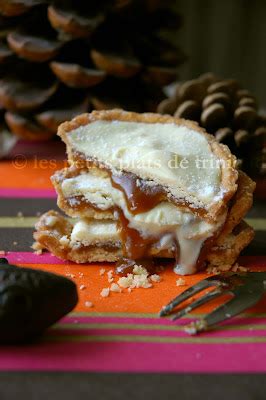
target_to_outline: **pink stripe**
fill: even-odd
[[[49,253],[40,254],[40,255],[34,253],[28,252],[7,252],[5,256],[8,260],[10,263],[31,264],[60,264],[64,265],[75,264],[75,263],[68,261],[64,261],[56,257]]]
[[[152,318],[130,317],[126,317],[98,316],[91,312],[87,312],[88,316],[75,316],[70,315],[63,318],[60,323],[63,329],[64,324],[74,323],[72,324],[97,323],[116,323],[133,324],[131,325],[139,324],[152,325],[154,324],[164,326],[175,326],[178,324],[182,325],[191,322],[191,318],[183,318],[178,322],[174,322],[167,318]],[[225,326],[238,325],[249,325],[252,329],[252,325],[257,324],[266,324],[266,317],[239,317],[228,321],[224,324]]]
[[[61,260],[49,253],[45,253],[40,255],[35,254],[31,252],[8,252],[7,257],[10,262],[19,262],[23,264],[33,263],[38,264],[38,263],[47,264],[74,264],[76,263]],[[266,256],[246,256],[241,258],[241,263],[246,265],[259,267],[266,266]]]
[[[112,336],[119,335],[123,336],[127,335],[142,336],[147,337],[180,338],[187,338],[188,334],[182,330],[156,330],[136,329],[133,330],[125,328],[107,329],[97,329],[93,328],[83,329],[65,329],[60,327],[59,329],[49,331],[49,336],[55,337],[58,336],[64,336],[66,342],[68,336],[74,335],[83,336],[86,341],[86,337],[92,336],[100,336],[104,335],[110,336],[111,341]],[[237,330],[237,326],[234,330],[226,330],[222,329],[216,330],[212,332],[208,332],[204,333],[204,338],[225,338],[266,337],[266,329],[262,330],[246,329],[248,330]],[[178,324],[184,326],[184,322]]]
[[[0,198],[56,198],[56,194],[54,189],[44,189],[14,188],[0,188]]]
[[[220,372],[266,372],[266,346],[262,344],[220,344],[216,345],[208,344],[175,344],[127,343],[90,343],[41,343],[22,347],[2,347],[0,351],[0,370],[43,370],[50,371],[54,370],[69,371],[122,372],[196,372],[202,373],[211,372],[215,373]]]

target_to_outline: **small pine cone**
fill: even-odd
[[[248,90],[242,89],[240,85],[236,80],[230,79],[220,79],[211,73],[207,73],[195,79],[178,84],[172,97],[161,102],[158,107],[158,112],[165,114],[170,114],[180,118],[190,119],[198,122],[200,126],[204,127],[208,133],[212,133],[216,137],[218,141],[228,145],[232,152],[239,158],[242,168],[246,170],[254,176],[261,175],[265,175],[265,151],[266,119],[259,115],[257,109],[257,103],[255,98]]]
[[[265,124],[257,129],[254,134],[252,140],[250,144],[249,152],[252,156],[246,158],[246,164],[245,166],[247,170],[252,172],[253,176],[256,177],[256,194],[257,198],[266,199],[266,120],[264,120]]]

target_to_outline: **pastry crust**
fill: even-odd
[[[121,245],[120,241],[104,243],[104,242],[95,243],[90,246],[78,246],[74,247],[70,245],[69,238],[73,228],[73,224],[66,218],[54,211],[50,211],[41,217],[36,226],[35,239],[41,247],[48,250],[60,258],[80,263],[91,262],[116,262],[122,255]],[[218,236],[213,245],[206,255],[206,261],[212,265],[220,265],[225,264],[232,265],[236,260],[241,252],[252,240],[254,236],[254,230],[247,224],[242,219],[252,204],[252,195],[256,184],[244,173],[240,171],[238,182],[238,189],[231,202],[223,229]],[[60,182],[67,177],[72,177],[79,173],[74,167],[64,169],[55,174],[53,181],[59,194],[58,201],[58,205],[69,215],[77,216],[77,211],[74,211],[61,194]],[[113,219],[113,213],[111,210],[105,211],[98,211],[87,204],[83,206],[87,213],[81,215],[95,219]],[[154,247],[151,252],[151,256],[170,258],[174,257],[174,254],[168,251],[159,252]],[[66,236],[68,240],[60,240]],[[54,219],[51,225],[51,216]]]
[[[253,228],[249,226],[246,222],[242,221],[234,230],[234,231],[225,237],[220,238],[219,242],[211,249],[206,258],[209,263],[214,266],[227,265],[232,265],[235,263],[241,252],[254,238],[254,232]]]
[[[63,192],[62,185],[66,179],[89,173],[96,176],[96,185],[86,176],[80,185],[90,189],[91,193],[101,193],[101,189],[98,185],[98,177],[110,177],[110,172],[101,160],[95,160],[85,159],[85,155],[77,152],[71,145],[71,131],[98,120],[113,121],[121,121],[149,123],[172,123],[184,126],[198,132],[206,138],[212,152],[220,162],[221,168],[221,177],[220,186],[222,194],[209,203],[197,203],[197,199],[189,195],[185,199],[181,196],[176,198],[168,186],[159,185],[167,196],[159,200],[173,202],[177,207],[189,209],[197,216],[210,223],[215,227],[220,218],[227,216],[223,226],[220,224],[206,240],[201,243],[201,247],[196,266],[197,270],[205,264],[216,266],[225,264],[230,265],[234,264],[240,253],[254,237],[254,230],[243,221],[244,216],[252,204],[252,196],[255,186],[254,182],[242,172],[238,172],[235,167],[236,158],[230,153],[228,147],[217,142],[213,136],[208,134],[194,122],[168,116],[148,113],[144,114],[139,114],[116,109],[107,111],[95,111],[90,114],[83,114],[60,126],[58,132],[66,144],[70,167],[57,172],[51,177],[58,194],[58,205],[67,215],[81,219],[83,223],[75,225],[71,220],[54,211],[50,211],[42,216],[36,226],[34,237],[39,247],[48,250],[60,258],[78,263],[101,262],[114,262],[123,257],[122,244],[119,234],[112,222],[118,218],[114,211],[116,202],[101,202],[102,198],[86,195],[93,203],[88,202],[81,194],[87,192],[80,189],[76,192],[75,182],[72,189],[72,182],[67,182]],[[169,248],[162,250],[158,242],[149,247],[147,256],[162,258],[177,258],[176,247],[168,243]],[[152,184],[158,185],[157,180],[146,182],[145,177],[138,177],[142,180],[141,185]],[[81,224],[86,236],[78,236],[77,232]],[[103,196],[106,200],[111,189],[105,193],[103,189]],[[96,227],[103,226],[103,230],[97,231]],[[89,235],[91,229],[98,234]],[[106,228],[108,224],[112,227],[110,231]],[[176,192],[178,196],[179,187],[176,186]],[[183,242],[178,238],[179,246]],[[65,193],[73,197],[65,197]],[[79,193],[79,197],[72,194]],[[102,222],[98,220],[112,220]]]
[[[98,120],[113,121],[121,121],[149,123],[172,123],[184,126],[198,132],[206,138],[214,155],[220,160],[221,166],[221,180],[220,184],[223,194],[223,196],[215,201],[207,208],[201,205],[195,203],[195,198],[187,195],[186,200],[182,199],[182,203],[189,207],[196,213],[202,217],[211,220],[215,220],[220,213],[224,210],[226,204],[232,197],[236,191],[237,187],[238,172],[235,167],[236,163],[236,158],[231,153],[227,146],[218,143],[212,135],[207,134],[205,130],[201,128],[198,124],[194,122],[176,118],[168,115],[162,115],[150,113],[139,114],[132,112],[128,112],[118,109],[113,110],[95,111],[89,114],[83,114],[73,119],[72,121],[61,124],[58,129],[58,134],[66,144],[67,148],[68,159],[71,164],[76,164],[79,168],[83,166],[88,168],[88,162],[94,162],[97,166],[97,160],[86,160],[83,154],[75,152],[71,147],[69,137],[72,131],[80,127]],[[173,197],[173,201],[178,205],[181,200]],[[98,164],[100,168],[102,163]]]
[[[220,235],[219,236],[218,243],[222,242],[233,230],[236,226],[240,224],[241,221],[252,206],[253,202],[253,193],[256,186],[255,182],[242,171],[239,171],[238,186],[237,191],[234,196],[231,200],[226,220],[224,226]]]
[[[73,166],[69,168],[65,168],[60,171],[56,172],[52,178],[53,183],[56,189],[58,196],[57,204],[60,209],[65,212],[68,216],[73,217],[96,219],[114,219],[113,209],[105,210],[101,210],[94,205],[91,204],[81,197],[69,198],[71,199],[65,198],[62,189],[62,182],[66,179],[72,178],[80,174],[80,171]],[[239,224],[253,204],[253,193],[255,189],[255,182],[243,172],[239,170],[239,175],[237,183],[238,188],[230,203],[226,220],[218,240],[223,240],[226,236],[232,232],[235,227]]]
[[[33,235],[40,248],[46,249],[58,257],[64,260],[69,260],[78,263],[103,262],[113,262],[117,261],[123,256],[122,251],[122,247],[120,241],[106,242],[100,242],[85,246],[83,245],[74,246],[70,244],[70,236],[73,225],[64,217],[55,211],[49,211],[41,217],[36,226],[36,231]],[[246,223],[243,221],[227,236],[211,247],[204,261],[210,265],[217,266],[226,264],[233,265],[242,251],[252,240],[254,236],[254,230]],[[158,258],[174,258],[175,254],[169,250],[159,251],[153,248],[149,255]],[[54,222],[52,226],[46,221],[54,217]]]
[[[77,217],[93,219],[113,219],[113,210],[100,210],[94,205],[83,199],[82,196],[76,196],[73,198],[66,198],[63,193],[62,188],[62,184],[65,179],[73,178],[79,175],[81,171],[74,166],[66,168],[56,172],[51,178],[53,184],[56,190],[58,196],[57,199],[57,204],[60,209],[65,212],[68,216],[73,217]]]
[[[70,240],[70,236],[74,225],[65,217],[53,210],[51,210],[41,216],[35,227],[34,238],[38,244],[38,247],[44,249],[49,250],[51,253],[64,260],[69,260],[78,263],[103,262],[114,262],[119,260],[123,256],[121,240],[113,241],[100,241],[86,246],[77,244],[78,245],[71,245]],[[152,248],[149,255],[155,257],[172,258],[173,254],[166,250],[159,252],[157,248]],[[50,221],[52,217],[53,223],[51,226]]]

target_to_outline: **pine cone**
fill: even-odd
[[[210,73],[207,73],[195,79],[178,84],[172,97],[161,102],[158,107],[158,112],[165,114],[170,114],[180,118],[184,118],[196,121],[210,133],[214,134],[218,141],[224,143],[229,146],[231,150],[239,159],[243,169],[247,170],[254,176],[261,175],[265,175],[265,160],[266,124],[266,119],[259,115],[257,109],[257,103],[255,97],[247,90],[243,89],[237,81],[232,79],[221,79]]]
[[[162,86],[177,79],[177,66],[183,62],[185,58],[183,53],[164,38],[163,29],[177,30],[181,24],[181,17],[177,15],[161,0],[100,0],[96,1],[70,0],[57,0],[53,2],[42,0],[0,0],[0,103],[3,109],[0,125],[6,124],[12,132],[21,137],[33,140],[41,140],[49,138],[54,135],[60,123],[92,108],[103,109],[118,107],[134,111],[155,111],[158,104],[164,97]]]

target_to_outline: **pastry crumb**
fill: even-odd
[[[110,289],[108,288],[104,288],[103,290],[102,288],[101,294],[100,292],[101,297],[108,297],[110,292]]]
[[[156,282],[160,282],[161,281],[161,277],[157,274],[154,274],[150,276],[151,281]]]
[[[184,327],[184,331],[190,335],[195,335],[197,334],[197,330],[195,326],[196,325],[191,324],[189,325],[188,325]]]
[[[238,270],[238,264],[235,264],[232,268],[233,273],[234,272],[237,272]]]
[[[38,242],[36,241],[32,244],[31,248],[34,250],[41,250],[39,249],[43,250],[43,248],[41,244]]]
[[[110,291],[120,293],[121,291],[121,289],[117,283],[112,283],[110,287]]]
[[[128,273],[127,276],[121,277],[117,282],[120,287],[126,289],[128,289],[129,293],[134,288],[149,288],[153,287],[152,282],[159,282],[161,281],[161,277],[157,274],[153,274],[149,276],[149,273],[146,268],[145,268],[140,265],[135,264],[133,269],[133,273]]]
[[[148,271],[146,270],[147,269],[139,265],[135,264],[134,268],[133,269],[133,274],[136,275],[148,275]]]
[[[68,246],[70,241],[68,237],[65,235],[61,237],[59,241],[62,246]]]
[[[248,268],[241,266],[237,263],[236,262],[233,266],[229,264],[220,265],[216,266],[211,266],[213,265],[208,266],[206,270],[207,274],[213,274],[217,275],[223,272],[227,272],[231,271],[236,273],[237,272],[247,272],[248,270]]]
[[[56,216],[51,215],[47,215],[45,218],[45,225],[49,227],[52,227],[57,223],[58,219]]]
[[[72,279],[76,278],[75,277],[75,275],[70,273],[66,273],[66,276],[71,278]]]
[[[135,288],[149,288],[153,287],[152,282],[161,282],[161,277],[157,274],[153,274],[149,276],[147,269],[140,265],[136,264],[135,263],[132,273],[129,273],[125,276],[120,277],[115,283],[114,280],[114,271],[110,269],[107,273],[108,281],[111,285],[109,288],[109,292],[107,292],[107,288],[102,290],[101,295],[102,297],[106,297],[112,292],[121,292],[121,289],[127,289],[129,293]],[[106,271],[103,267],[100,271],[101,277]]]
[[[120,287],[125,288],[132,288],[130,289],[137,288],[148,288],[152,287],[152,285],[148,277],[147,273],[134,275],[130,273],[125,277],[121,277],[117,282]]]
[[[107,273],[107,275],[109,279],[113,277],[113,271],[111,270],[110,269]]]
[[[42,249],[39,249],[34,252],[36,255],[41,255],[43,251]]]
[[[249,269],[243,266],[239,266],[238,269],[238,271],[243,272],[247,272],[248,270]]]
[[[123,288],[127,288],[131,287],[131,286],[133,283],[133,274],[128,274],[126,275],[128,276],[119,278],[118,282],[117,282],[119,286]]]
[[[38,255],[41,255],[43,251],[43,247],[41,246],[39,242],[34,242],[31,247],[34,251],[35,249],[34,253]]]
[[[182,278],[180,278],[176,280],[176,286],[185,286],[186,285],[186,281]]]
[[[207,266],[209,267],[206,269],[207,274],[212,274],[216,275],[220,274],[218,267],[211,266]]]
[[[140,288],[148,288],[152,287],[152,285],[147,275],[143,274],[139,275],[134,275],[133,283],[133,287]]]
[[[229,264],[224,264],[226,265],[222,265],[218,267],[218,270],[222,272],[224,272],[231,271],[229,270],[233,267]]]
[[[235,272],[247,272],[248,270],[246,267],[242,266],[241,266],[237,263],[232,267],[232,271]]]
[[[86,301],[85,304],[85,306],[89,308],[93,307],[93,303],[90,301]]]
[[[108,280],[109,283],[113,282],[114,278],[113,277],[113,271],[111,270],[107,272]]]
[[[85,290],[86,288],[86,286],[84,285],[80,285],[80,290]]]

